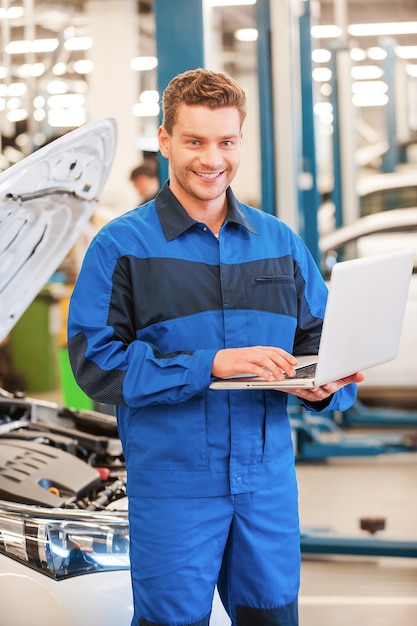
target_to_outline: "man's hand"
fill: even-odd
[[[255,376],[259,376],[269,381],[278,380],[283,380],[285,376],[283,372],[289,376],[294,376],[295,374],[293,367],[297,362],[296,358],[284,350],[276,347],[260,346],[252,347],[223,349],[216,353],[212,367],[212,376],[220,378],[224,378],[242,374],[246,374]]]
[[[362,372],[358,372],[358,373],[324,385],[320,387],[305,389],[297,388],[299,389],[285,389],[286,392],[299,398],[311,402],[319,402],[326,399],[344,386],[353,383],[360,383],[366,378]]]

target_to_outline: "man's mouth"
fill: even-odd
[[[215,179],[220,176],[223,172],[222,171],[220,172],[211,173],[197,172],[198,171],[194,172],[200,177],[204,178],[205,179],[211,180]]]

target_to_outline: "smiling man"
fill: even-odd
[[[234,626],[296,626],[300,565],[300,544],[294,456],[286,394],[276,390],[216,391],[208,388],[213,378],[248,373],[272,380],[294,374],[295,355],[317,352],[328,291],[319,271],[302,240],[276,217],[238,202],[230,187],[239,165],[246,100],[245,91],[226,74],[197,69],[174,77],[163,95],[163,121],[158,133],[161,154],[169,160],[169,179],[154,200],[108,223],[96,236],[88,250],[72,296],[69,315],[69,353],[75,377],[86,393],[96,401],[116,405],[119,432],[126,460],[129,507],[131,571],[134,605],[133,626],[208,626],[215,585]],[[311,411],[347,409],[354,401],[362,373],[315,389],[290,391]]]

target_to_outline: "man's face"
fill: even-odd
[[[177,112],[177,118],[171,136],[161,127],[158,134],[161,154],[170,160],[170,188],[186,209],[190,201],[210,202],[217,199],[223,200],[225,191],[233,179],[239,167],[242,137],[238,109],[230,106],[213,109],[203,106],[192,106],[181,104]]]

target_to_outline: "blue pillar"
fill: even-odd
[[[333,189],[331,194],[333,203],[335,208],[335,227],[338,228],[343,225],[342,202],[342,186],[341,163],[340,127],[339,110],[338,70],[337,57],[340,48],[337,46],[330,47],[331,55],[330,67],[332,75],[330,83],[332,88],[330,99],[332,105],[333,123],[333,134],[332,138],[333,150],[333,174],[334,178]]]
[[[274,138],[272,84],[271,59],[271,33],[270,10],[270,0],[258,0],[256,6],[256,18],[258,34],[257,46],[260,124],[261,176],[261,209],[271,214],[276,214],[275,173],[275,161]]]
[[[204,66],[204,39],[203,16],[203,0],[154,0],[154,10],[156,26],[156,40],[158,63],[158,88],[161,98],[164,89],[173,77],[187,70]],[[168,161],[160,156],[160,178],[163,183],[168,178]]]
[[[317,216],[320,200],[317,185],[316,158],[313,99],[312,62],[311,27],[310,1],[303,2],[304,13],[300,18],[300,48],[301,70],[302,118],[302,178],[305,182],[300,190],[301,218],[300,233],[311,253],[318,264],[320,263],[318,240],[318,223]]]

